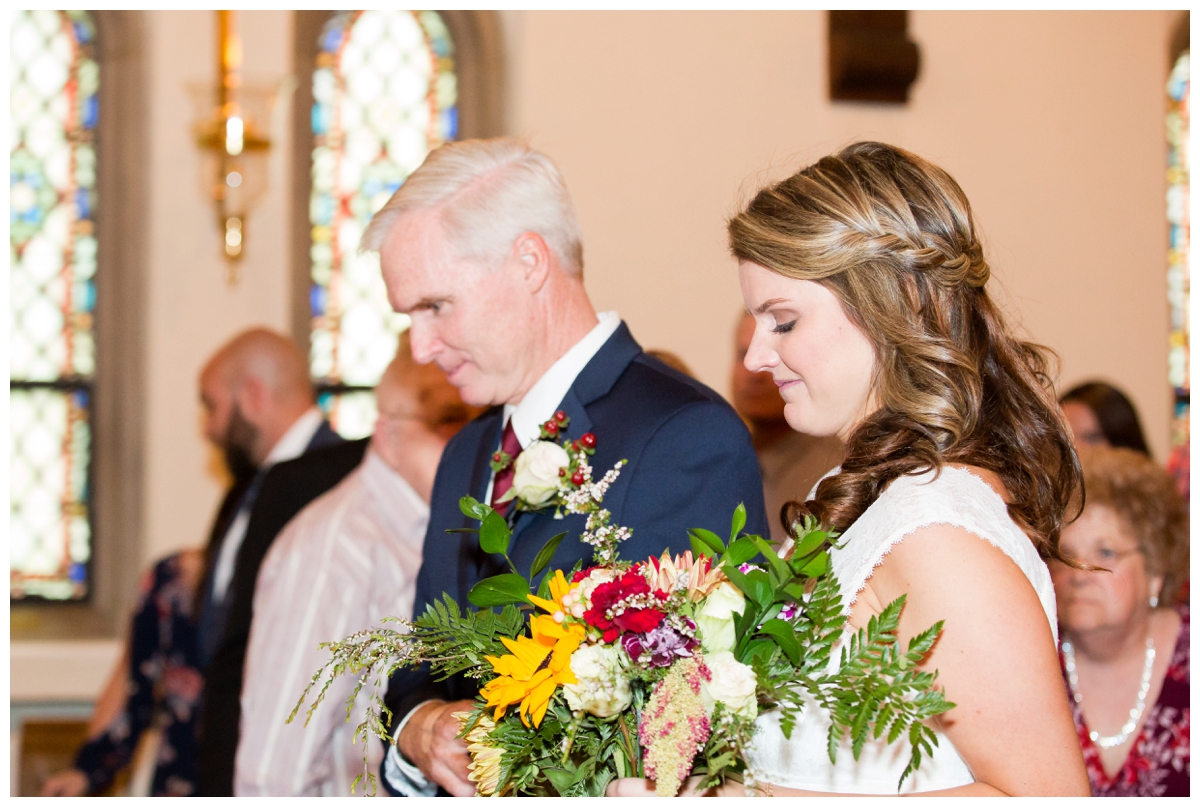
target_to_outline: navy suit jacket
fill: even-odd
[[[567,434],[571,440],[591,431],[598,440],[591,462],[597,480],[623,458],[628,461],[607,494],[603,506],[612,512],[612,523],[632,528],[632,535],[620,548],[621,559],[633,561],[689,548],[688,527],[703,527],[727,536],[736,505],[744,502],[747,512],[746,532],[768,535],[760,471],[747,429],[732,408],[713,390],[644,353],[623,322],[578,376],[558,408],[571,417]],[[480,526],[459,511],[458,500],[468,494],[483,502],[491,477],[490,456],[499,446],[503,425],[503,406],[486,411],[450,441],[439,465],[432,494],[431,514],[416,591],[413,614],[419,615],[445,592],[467,609],[467,593],[478,580],[507,571],[502,557],[482,554],[475,534],[445,532],[450,529]],[[549,511],[517,513],[508,554],[519,572],[527,576],[536,554],[554,534],[567,531],[549,568],[569,571],[578,559],[591,566],[592,548],[579,540],[586,518],[575,514],[557,521]],[[434,683],[427,670],[405,670],[392,677],[387,700],[395,726],[412,708],[428,698],[472,698],[478,682],[464,678]]]

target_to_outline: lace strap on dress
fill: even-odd
[[[1056,637],[1057,631],[1054,593],[1047,568],[1028,537],[1012,520],[1002,499],[986,482],[968,471],[947,466],[938,473],[931,471],[894,480],[838,541],[839,547],[831,552],[831,563],[842,589],[843,613],[848,614],[872,574],[895,545],[919,529],[936,524],[945,524],[960,527],[997,547],[1016,563],[1032,584],[1039,597]]]

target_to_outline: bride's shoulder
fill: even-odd
[[[986,505],[1008,504],[1010,500],[1002,480],[995,472],[977,466],[962,464],[946,464],[939,468],[903,476],[891,481],[877,500],[880,509],[889,510],[901,505],[923,504],[927,507],[950,506],[972,503],[982,503]]]

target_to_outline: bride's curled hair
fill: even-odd
[[[1043,559],[1059,558],[1058,539],[1071,502],[1083,489],[1079,463],[1052,389],[1049,350],[1014,337],[985,289],[990,272],[978,239],[967,198],[953,178],[939,167],[896,147],[860,141],[761,191],[728,225],[733,256],[788,277],[821,283],[838,297],[845,312],[874,346],[877,363],[872,387],[880,407],[850,434],[841,473],[822,481],[813,500],[788,504],[783,515],[788,527],[803,513],[812,513],[826,525],[844,532],[894,479],[957,462],[996,472],[1006,489],[1010,516],[1031,537]]]

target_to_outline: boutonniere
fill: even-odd
[[[535,511],[556,508],[555,518],[561,518],[567,496],[591,481],[591,468],[588,460],[595,450],[597,439],[594,433],[588,432],[573,441],[566,436],[571,419],[563,412],[558,411],[540,427],[538,439],[520,453],[514,460],[504,452],[498,451],[492,457],[491,467],[496,474],[513,465],[513,485],[498,502],[516,501],[516,510]]]

